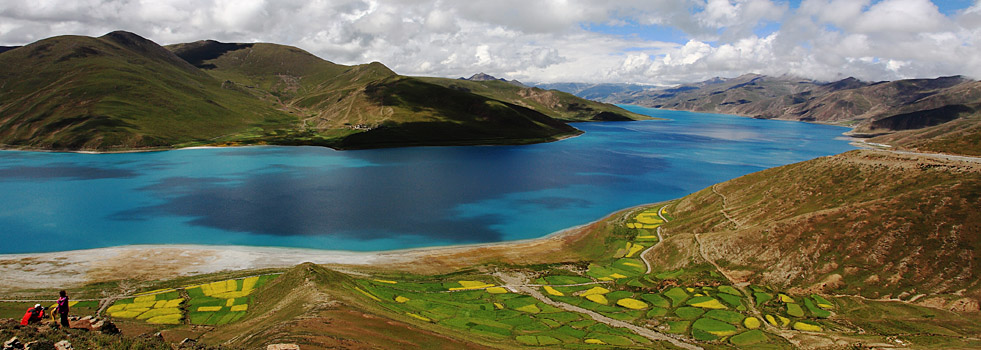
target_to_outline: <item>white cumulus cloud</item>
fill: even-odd
[[[819,79],[832,79],[850,76],[873,80],[960,74],[981,78],[981,2],[946,16],[930,0],[804,0],[795,9],[783,0],[624,0],[611,2],[588,0],[497,0],[493,1],[407,0],[70,0],[0,1],[0,45],[22,45],[51,36],[69,34],[98,36],[114,30],[128,30],[163,44],[209,39],[230,42],[270,42],[296,46],[336,63],[353,64],[380,61],[401,74],[458,77],[480,72],[523,81],[606,81],[668,84],[754,72],[769,74],[792,74]],[[670,35],[615,35],[589,29],[596,26],[677,33]]]

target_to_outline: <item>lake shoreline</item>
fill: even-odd
[[[209,145],[160,147],[150,148],[138,148],[102,151],[94,150],[52,149],[44,148],[20,147],[8,147],[11,145],[0,145],[0,151],[14,151],[48,153],[66,153],[98,155],[103,154],[122,154],[159,152],[202,149],[229,149],[249,147],[321,147],[337,151],[348,151],[378,149],[425,147],[458,147],[481,146],[517,146],[556,142],[577,137],[586,133],[576,128],[576,132],[565,133],[546,138],[536,139],[522,139],[502,140],[498,143],[480,143],[487,140],[472,140],[474,143],[462,142],[443,144],[381,144],[374,146],[346,148],[312,144],[246,144],[224,145]]]
[[[582,239],[591,232],[589,228],[620,214],[644,207],[660,205],[667,201],[639,205],[615,211],[591,222],[563,229],[541,237],[509,241],[396,249],[380,251],[354,251],[283,247],[228,245],[166,244],[129,245],[53,252],[0,254],[0,273],[3,282],[0,286],[0,293],[10,293],[25,289],[17,287],[28,285],[32,289],[81,287],[86,284],[125,279],[148,281],[212,273],[290,267],[307,262],[351,269],[364,268],[382,270],[398,270],[393,266],[409,264],[425,270],[433,257],[451,257],[466,256],[472,259],[490,258],[505,252],[545,251],[565,248],[567,242]]]
[[[816,128],[729,116],[725,118],[681,112],[659,114],[639,108],[643,112],[671,118],[669,123],[638,124],[580,123],[587,135],[580,141],[542,147],[482,148],[462,147],[451,152],[434,150],[433,158],[409,167],[389,160],[404,156],[403,150],[392,153],[353,153],[350,159],[321,157],[300,147],[252,146],[298,150],[270,153],[259,150],[244,152],[210,151],[152,155],[86,158],[74,164],[70,155],[51,157],[13,155],[7,183],[17,203],[53,201],[69,211],[30,222],[25,215],[8,215],[18,234],[8,236],[13,249],[0,256],[0,275],[9,289],[21,281],[76,285],[125,277],[143,281],[222,271],[288,267],[307,261],[355,268],[362,271],[411,270],[418,264],[442,271],[490,263],[535,263],[539,261],[578,261],[611,214],[682,197],[704,187],[762,169],[853,149],[840,134],[845,128]],[[399,193],[400,198],[429,199],[422,208],[451,209],[460,217],[449,225],[437,218],[426,221],[419,205],[385,207],[393,216],[380,223],[360,223],[371,210],[351,210],[358,215],[335,215],[291,230],[270,231],[267,227],[308,215],[327,215],[346,198],[361,198],[367,194]],[[230,201],[269,185],[279,186],[273,194],[293,189],[307,196],[293,197],[284,205],[302,204],[287,209],[266,205],[226,205]],[[734,162],[725,155],[766,145],[785,145],[805,145],[803,151],[752,157]],[[430,189],[402,191],[416,183],[431,181],[436,174],[464,174],[448,178],[456,189],[436,197]],[[381,231],[401,227],[383,235],[354,235],[340,229],[359,226]],[[406,183],[380,186],[384,174],[411,174],[397,179]],[[252,219],[242,214],[268,212],[263,218],[226,224],[227,218]],[[469,183],[485,189],[458,200]],[[216,204],[188,212],[187,204],[204,203],[214,198]],[[487,169],[519,170],[503,179]],[[61,188],[100,195],[68,197]],[[260,191],[254,198],[259,203],[277,203]],[[465,244],[443,237],[457,237],[489,243]],[[347,185],[364,173],[370,181],[354,186]],[[27,213],[51,207],[37,205],[16,210]],[[676,157],[696,149],[706,157]],[[310,244],[303,234],[321,239],[321,244]],[[241,232],[262,234],[244,240]],[[211,149],[224,147],[196,146],[181,149]],[[148,166],[161,166],[152,172],[139,172]],[[325,176],[342,169],[341,177]],[[198,184],[185,178],[209,180]],[[696,169],[712,169],[703,175]],[[30,181],[36,176],[47,182]]]

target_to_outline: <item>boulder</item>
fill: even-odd
[[[196,340],[188,338],[183,339],[178,345],[177,349],[185,349],[183,348],[193,349],[196,344]]]
[[[62,340],[54,344],[55,349],[58,350],[74,350],[74,349],[71,344],[71,343],[66,340]]]
[[[115,324],[108,320],[99,320],[99,321],[91,325],[91,329],[95,331],[99,331],[100,333],[107,334],[119,334],[120,332],[118,328],[117,328]]]
[[[3,347],[2,348],[3,350],[7,350],[24,349],[24,344],[15,336],[3,343]]]

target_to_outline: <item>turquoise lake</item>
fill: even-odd
[[[626,207],[678,198],[720,182],[760,170],[855,149],[842,135],[846,128],[796,122],[760,120],[734,116],[659,110],[623,105],[632,111],[669,119],[662,121],[583,123],[574,124],[586,134],[558,142],[520,146],[428,147],[349,151],[338,151],[317,147],[250,147],[116,154],[94,154],[0,151],[0,253],[46,252],[139,244],[187,244],[277,246],[340,250],[367,251],[515,240],[539,237],[592,221]]]

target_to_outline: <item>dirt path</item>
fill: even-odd
[[[507,285],[512,286],[516,292],[529,295],[541,301],[546,304],[569,311],[588,315],[594,320],[608,325],[612,327],[623,328],[629,329],[635,333],[651,340],[658,341],[665,341],[669,342],[673,345],[688,350],[701,350],[702,348],[656,331],[629,323],[613,319],[593,311],[569,304],[558,302],[546,297],[536,289],[531,287],[526,284],[527,277],[519,274],[506,274],[501,272],[494,274],[499,278]]]
[[[656,229],[656,233],[658,238],[658,242],[654,244],[650,247],[644,250],[640,255],[640,257],[646,266],[646,270],[645,274],[649,274],[652,273],[653,266],[651,262],[648,260],[647,256],[650,251],[663,241],[663,238],[661,232],[661,224]],[[662,214],[667,205],[663,205],[658,211],[658,215],[665,224],[668,221]]]
[[[928,158],[932,158],[937,160],[948,161],[952,160],[969,162],[981,164],[981,157],[961,155],[956,155],[940,153],[926,153],[901,150],[887,149],[881,147],[890,147],[892,146],[871,143],[863,141],[851,143],[854,145],[861,148],[873,151],[891,153],[901,155],[906,155],[919,156]]]
[[[709,263],[725,277],[732,285],[741,290],[745,295],[744,287],[748,285],[748,282],[739,282],[718,265],[713,259],[710,259],[703,249],[703,245],[699,237],[699,234],[693,234],[697,245],[699,254],[702,258],[704,260]]]
[[[750,283],[746,282],[739,282],[730,275],[705,253],[703,246],[698,234],[693,234],[697,245],[699,254],[704,260],[710,264],[729,281],[731,285],[740,291],[749,302],[747,304],[750,312],[759,320],[764,330],[771,333],[780,336],[793,344],[798,348],[802,347],[801,341],[794,338],[796,333],[791,331],[782,329],[771,325],[765,321],[763,314],[756,308],[752,295],[747,287]]]
[[[723,202],[720,211],[724,217],[734,224],[736,229],[740,228],[741,225],[730,216],[726,211],[728,204],[727,199],[724,195],[716,190],[717,184],[711,186],[712,192],[721,197]]]

